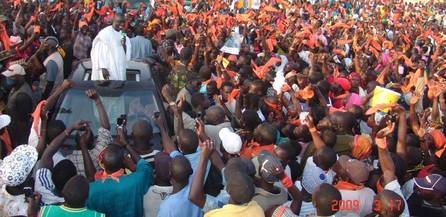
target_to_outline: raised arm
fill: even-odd
[[[435,89],[434,90],[434,96],[432,108],[431,119],[433,121],[437,121],[439,120],[440,112],[440,106],[439,99],[442,94],[443,96],[444,90],[441,88],[437,88]]]
[[[398,115],[398,139],[396,149],[396,153],[405,160],[407,160],[406,140],[407,130],[407,125],[406,114],[404,108],[399,105],[398,105],[393,109]]]
[[[291,211],[296,215],[299,215],[302,203],[302,195],[299,189],[295,186],[290,177],[287,176],[281,166],[280,166],[273,169],[273,175],[279,179],[282,184],[286,188],[293,199],[290,206]]]
[[[184,96],[182,96],[178,99],[180,100],[176,103],[174,102],[169,103],[170,108],[172,109],[174,114],[174,118],[176,119],[176,124],[174,131],[177,136],[184,128],[183,115],[182,116],[184,103],[185,101]]]
[[[387,125],[388,126],[378,132],[376,136],[375,143],[377,144],[378,148],[379,162],[381,166],[381,169],[383,173],[384,183],[384,185],[392,181],[397,179],[397,178],[395,174],[395,166],[392,159],[389,150],[388,152],[386,137],[391,134],[392,134],[395,127],[395,123],[388,121]]]
[[[201,208],[203,208],[205,204],[206,198],[206,196],[204,190],[204,181],[206,169],[208,162],[210,156],[214,150],[214,145],[213,141],[207,139],[204,143],[203,149],[202,149],[199,163],[192,180],[192,182],[189,194],[189,200],[193,203]]]
[[[410,100],[409,116],[410,124],[411,128],[414,133],[418,135],[420,128],[417,115],[416,114],[415,110],[415,106],[420,99],[420,94],[416,92],[414,92]]]
[[[45,149],[46,145],[46,137],[47,133],[46,132],[48,116],[48,112],[44,107],[41,112],[40,117],[41,120],[40,135],[36,149],[38,153],[38,156],[41,157]]]
[[[168,132],[164,122],[164,119],[160,116],[156,117],[154,117],[154,120],[158,127],[159,127],[161,136],[162,144],[164,151],[169,154],[174,151],[177,151],[177,147],[176,146],[168,134]]]
[[[71,134],[73,130],[78,130],[82,128],[83,127],[87,126],[87,122],[83,121],[79,121],[66,129],[55,138],[53,140],[45,150],[40,161],[40,168],[46,168],[51,169],[53,166],[53,156],[59,149],[63,143],[66,138],[67,137]]]
[[[62,84],[58,87],[56,89],[47,99],[44,109],[50,112],[56,103],[60,95],[65,91],[71,88],[73,84],[72,81],[68,80],[64,80]]]
[[[307,125],[311,134],[315,148],[318,149],[325,147],[325,143],[324,142],[317,131],[317,130],[314,124],[312,117],[309,115],[307,115],[306,119]]]
[[[126,129],[123,127],[118,127],[117,130],[117,143],[126,149],[129,153],[132,160],[136,163],[141,159],[140,155],[129,145],[126,139]]]
[[[104,107],[100,98],[96,91],[92,89],[86,91],[86,94],[90,99],[94,100],[95,103],[98,110],[101,127],[106,129],[109,130],[110,130],[110,125],[108,117]]]
[[[89,153],[88,146],[88,142],[91,141],[91,137],[93,136],[91,130],[91,128],[87,125],[84,132],[82,133],[79,132],[76,136],[77,136],[78,145],[81,151],[83,157],[83,161],[85,170],[85,173],[87,178],[90,182],[94,181],[94,177],[96,172],[96,169],[93,163],[93,161]]]
[[[229,110],[226,105],[223,101],[221,97],[218,95],[214,95],[214,98],[213,96],[215,103],[216,101],[216,104],[222,107],[225,113],[225,116],[230,120],[228,121],[232,121],[232,114]]]

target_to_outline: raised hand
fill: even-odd
[[[307,125],[309,129],[314,129],[315,127],[313,119],[311,116],[311,115],[308,114],[305,119],[306,123],[306,125]]]
[[[89,122],[87,121],[81,120],[77,122],[72,125],[72,128],[75,130],[80,130],[84,128],[85,127],[87,127]]]
[[[379,131],[378,132],[376,135],[377,138],[384,138],[393,133],[393,132],[395,128],[395,123],[389,120],[387,122],[387,126]]]
[[[78,144],[80,148],[87,148],[88,143],[91,139],[92,136],[91,129],[88,124],[87,124],[84,129],[85,129],[85,132],[81,133],[78,133],[77,135],[79,143],[80,144]]]
[[[208,139],[206,140],[202,143],[202,147],[201,156],[203,159],[208,159],[213,152],[215,148],[214,143],[212,140]]]
[[[410,100],[410,105],[414,105],[420,100],[421,96],[422,95],[418,92],[414,92],[412,95],[411,99]]]
[[[64,90],[70,89],[73,85],[73,82],[70,80],[65,79],[61,85]]]
[[[91,89],[87,90],[85,93],[87,96],[88,97],[93,100],[98,100],[99,98],[99,96],[96,91],[97,90]]]
[[[199,137],[204,136],[205,134],[205,125],[201,119],[197,118],[196,120],[195,129]]]

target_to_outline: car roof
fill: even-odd
[[[153,78],[150,68],[149,64],[141,60],[134,59],[130,59],[132,60],[127,61],[127,77],[138,78],[132,80],[143,81],[152,80]],[[90,76],[92,68],[92,64],[91,59],[83,59],[75,66],[72,74],[70,77],[71,80],[76,81],[88,81],[90,78]]]
[[[116,89],[116,90],[120,89],[133,90],[156,90],[155,84],[153,82],[149,81],[139,81],[141,82],[133,81],[74,81],[72,89],[89,89],[93,88],[98,89],[106,89],[111,90]]]

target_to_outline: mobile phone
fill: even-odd
[[[117,125],[121,127],[122,127],[126,126],[127,120],[127,115],[125,114],[121,114],[120,117],[117,118]]]
[[[26,198],[28,198],[32,197],[33,193],[34,193],[31,187],[24,187],[23,190]]]

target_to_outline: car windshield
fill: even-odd
[[[128,119],[127,128],[129,131],[137,120],[146,120],[150,122],[153,128],[153,133],[159,133],[159,129],[155,125],[152,119],[154,113],[159,111],[153,91],[147,90],[127,90],[118,95],[108,96],[101,96],[101,100],[108,115],[111,127],[112,134],[116,136],[116,122],[118,117],[123,114],[126,114]],[[72,89],[67,92],[57,113],[56,119],[64,122],[66,126],[70,126],[78,120],[82,120],[91,121],[91,127],[95,135],[100,126],[99,115],[94,102],[86,96],[84,90]]]

